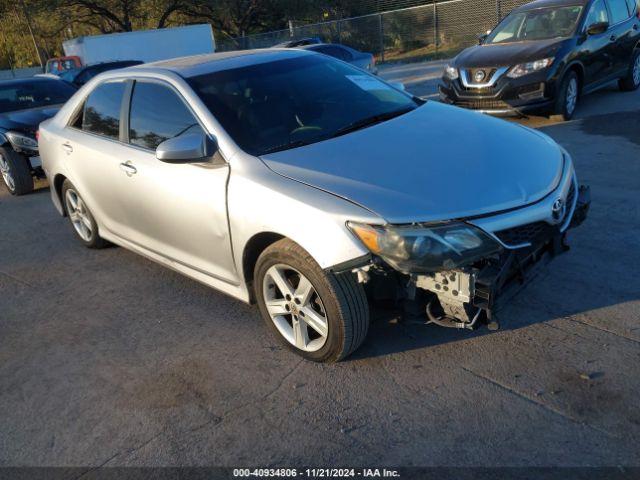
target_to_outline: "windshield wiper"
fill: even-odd
[[[278,152],[299,147],[311,144],[316,142],[318,140],[298,140],[298,141],[277,145],[261,151],[260,155],[264,155]]]
[[[417,107],[406,107],[401,109],[371,116],[351,123],[339,129],[327,138],[334,138],[354,132],[397,117],[414,110]]]
[[[266,155],[308,145],[344,135],[397,117],[409,112],[418,107],[406,107],[401,109],[376,115],[360,120],[353,122],[338,130],[330,135],[322,137],[306,140],[300,140],[293,142],[277,145],[261,151],[260,155]]]

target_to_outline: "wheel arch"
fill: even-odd
[[[243,278],[248,290],[249,294],[250,303],[255,303],[255,298],[253,290],[254,272],[255,266],[259,257],[264,250],[274,243],[288,237],[274,232],[260,232],[251,237],[244,247],[242,254],[242,268]]]
[[[579,85],[580,91],[581,93],[585,85],[585,69],[583,65],[578,61],[574,61],[567,66],[561,79],[562,81],[569,72],[573,71],[577,74]]]

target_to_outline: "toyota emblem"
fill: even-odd
[[[552,215],[554,219],[554,220],[559,221],[563,219],[565,215],[565,212],[566,208],[565,203],[563,199],[559,198],[554,203],[552,207]]]
[[[483,70],[479,70],[474,74],[474,78],[477,83],[478,83],[482,82],[485,78],[486,75],[484,71]]]

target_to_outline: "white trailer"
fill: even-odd
[[[211,26],[207,24],[200,24],[181,27],[138,31],[79,37],[63,42],[63,48],[66,56],[78,56],[84,65],[90,65],[103,62],[126,60],[137,60],[145,62],[149,62],[185,56],[210,53],[215,52],[215,43]]]

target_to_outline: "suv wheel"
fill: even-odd
[[[5,147],[0,147],[0,173],[5,184],[10,193],[17,196],[27,194],[33,191],[34,187],[34,182],[26,159],[21,155],[9,148]]]
[[[336,274],[325,272],[305,250],[291,240],[285,239],[273,244],[261,254],[255,268],[255,293],[261,313],[270,330],[291,350],[309,360],[320,362],[335,362],[343,359],[356,350],[365,339],[369,325],[369,309],[364,289],[351,272]]]
[[[99,236],[97,225],[93,216],[73,184],[66,179],[62,188],[62,195],[65,211],[80,241],[88,248],[103,248],[109,244]]]
[[[554,113],[561,116],[564,120],[568,121],[573,118],[577,105],[579,99],[580,91],[578,76],[574,71],[570,71],[564,78],[557,96],[554,111]]]
[[[640,86],[640,49],[636,49],[632,58],[627,75],[623,78],[619,80],[619,88],[623,91],[633,91],[637,90]]]

